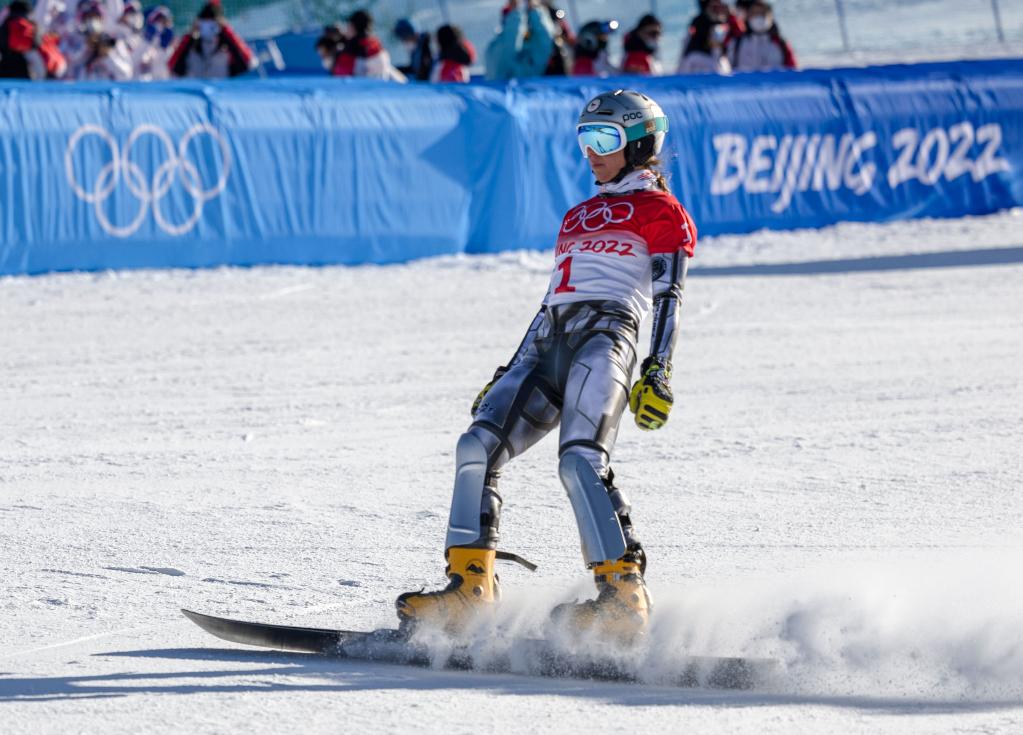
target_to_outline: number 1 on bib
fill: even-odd
[[[576,289],[568,284],[571,276],[571,267],[572,257],[570,256],[562,261],[557,267],[562,271],[562,278],[561,282],[553,292],[557,294],[574,292]]]

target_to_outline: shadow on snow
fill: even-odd
[[[803,705],[814,705],[858,709],[897,715],[948,714],[1018,709],[1019,701],[943,701],[890,697],[790,694],[781,691],[733,692],[566,679],[545,679],[521,675],[442,671],[387,664],[347,661],[310,654],[207,648],[177,648],[97,653],[96,657],[157,659],[228,664],[249,664],[250,668],[223,668],[145,673],[120,673],[74,676],[8,678],[11,674],[0,674],[0,702],[46,702],[156,694],[263,693],[328,692],[342,695],[349,692],[395,690],[418,691],[470,689],[494,694],[590,698],[608,704],[628,706],[710,706],[743,708]],[[245,683],[232,683],[222,680],[240,677]],[[253,677],[266,677],[264,681],[252,682]]]

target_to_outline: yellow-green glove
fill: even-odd
[[[629,398],[630,409],[635,415],[636,424],[643,430],[655,430],[666,424],[673,402],[673,395],[670,387],[671,369],[671,362],[661,361],[651,355],[643,361],[641,368],[641,377],[632,387]]]
[[[508,367],[502,366],[497,368],[491,380],[479,393],[472,405],[471,410],[472,417],[475,417],[487,394],[493,386],[504,374],[508,372]]]

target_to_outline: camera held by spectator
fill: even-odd
[[[73,56],[69,56],[69,77],[82,80],[125,81],[133,78],[133,69],[129,51],[115,34],[117,27],[117,19],[107,18],[105,6],[93,0],[86,0],[78,5],[80,20],[79,30],[80,40]]]
[[[130,60],[120,41],[108,32],[92,33],[87,39],[86,43],[89,54],[79,73],[79,78],[87,80],[114,81],[123,81],[130,80],[133,75],[133,71]]]

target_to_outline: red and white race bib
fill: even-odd
[[[647,190],[619,195],[594,197],[573,208],[565,215],[555,250],[555,265],[547,296],[548,306],[591,300],[611,300],[628,305],[641,321],[651,304],[651,256],[681,251],[693,256],[697,235],[696,228],[690,216],[673,195],[659,190]]]

